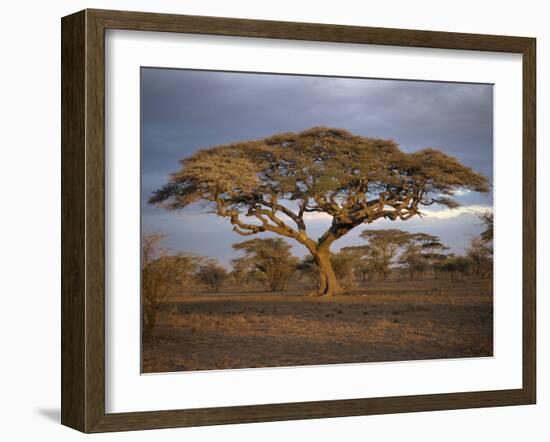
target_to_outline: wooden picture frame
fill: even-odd
[[[536,318],[535,314],[536,254],[536,121],[535,68],[536,42],[534,38],[301,23],[99,10],[85,10],[62,18],[62,405],[61,418],[63,424],[84,432],[97,432],[333,417],[528,404],[534,404],[536,399]],[[135,30],[348,43],[518,53],[523,57],[523,387],[518,389],[306,402],[123,413],[105,413],[105,171],[105,29]]]

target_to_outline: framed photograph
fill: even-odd
[[[535,38],[97,10],[87,10],[62,18],[62,423],[84,432],[98,432],[531,404],[536,401],[535,298],[536,239],[535,174]]]

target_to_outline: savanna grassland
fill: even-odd
[[[297,284],[283,292],[273,293],[232,289],[217,293],[203,292],[184,292],[167,300],[159,309],[154,333],[150,339],[142,341],[142,371],[146,373],[178,371],[309,365],[492,356],[493,348],[493,305],[491,280],[454,281],[444,280],[422,280],[418,281],[393,281],[364,283],[350,290],[347,294],[330,298],[305,296],[309,290]]]
[[[157,232],[142,236],[142,371],[151,372],[290,366],[492,356],[493,335],[492,288],[493,260],[493,213],[487,205],[469,214],[476,216],[478,234],[462,238],[462,247],[451,248],[442,238],[429,230],[410,231],[397,228],[373,228],[372,224],[403,222],[426,215],[424,207],[436,207],[448,217],[459,216],[453,210],[461,207],[461,195],[491,193],[490,179],[442,150],[427,148],[413,152],[402,150],[396,141],[355,135],[345,129],[316,126],[296,133],[277,133],[263,138],[203,148],[180,160],[178,170],[149,195],[148,203],[168,213],[199,206],[209,215],[225,218],[231,226],[233,238],[247,237],[231,245],[233,259],[222,264],[219,251],[205,257],[200,250],[169,250],[165,233]],[[359,226],[365,226],[350,246],[338,248],[337,242]],[[300,257],[293,254],[293,245],[299,244],[307,254]],[[307,225],[319,221],[320,233]]]

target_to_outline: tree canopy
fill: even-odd
[[[382,279],[385,280],[389,272],[390,265],[398,250],[410,242],[412,238],[410,233],[397,229],[384,229],[380,230],[364,230],[359,236],[367,241],[367,246],[358,246],[365,251],[365,255],[374,263],[374,267],[380,274]]]
[[[209,259],[200,266],[197,273],[197,277],[198,281],[210,288],[212,291],[217,292],[220,290],[221,286],[227,277],[228,273],[226,269],[222,266],[214,259]]]
[[[401,256],[399,261],[409,273],[411,280],[413,280],[416,274],[425,272],[429,268],[447,257],[442,252],[449,249],[441,241],[438,236],[422,233],[412,233]]]
[[[346,253],[354,254],[362,259],[368,264],[367,268],[379,274],[382,280],[385,280],[390,270],[391,265],[398,252],[402,249],[401,263],[410,269],[413,273],[418,272],[427,265],[428,260],[434,257],[437,253],[447,249],[440,241],[439,237],[424,233],[412,233],[398,229],[379,229],[375,230],[364,230],[359,236],[368,242],[364,245],[346,247],[341,250]]]
[[[421,215],[421,206],[440,204],[451,208],[459,205],[453,197],[458,188],[487,193],[489,185],[485,177],[462,164],[455,158],[435,149],[426,149],[411,153],[403,152],[395,141],[354,135],[343,129],[316,127],[297,133],[281,133],[263,139],[216,146],[201,150],[181,161],[181,168],[170,176],[169,182],[151,195],[150,202],[170,210],[181,209],[195,202],[204,202],[220,216],[229,218],[235,232],[244,235],[271,232],[296,240],[307,247],[323,272],[320,293],[329,294],[339,291],[328,257],[330,245],[355,227],[363,223],[372,223],[378,219],[407,220],[416,215]],[[309,213],[325,213],[332,219],[331,226],[319,239],[313,239],[307,235],[305,217]]]
[[[256,273],[257,277],[264,285],[268,289],[272,291],[281,291],[285,286],[298,264],[298,259],[291,254],[291,247],[287,242],[280,238],[267,238],[263,239],[257,238],[239,243],[233,244],[233,249],[237,251],[243,251],[245,256],[232,260],[233,266],[240,269],[248,269],[248,272]]]

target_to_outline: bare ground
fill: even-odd
[[[159,313],[153,339],[142,343],[142,369],[144,373],[177,371],[328,364],[493,356],[493,314],[492,287],[488,281],[462,282],[435,281],[372,283],[351,291],[348,295],[331,298],[319,298],[302,296],[307,290],[279,294],[248,292],[182,294],[164,305]]]

